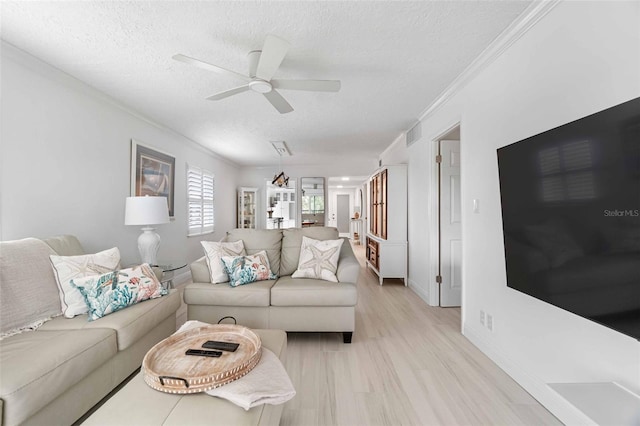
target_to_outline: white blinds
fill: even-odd
[[[210,233],[214,231],[214,197],[215,193],[214,176],[212,173],[202,169],[188,165],[187,170],[188,215],[188,236]]]

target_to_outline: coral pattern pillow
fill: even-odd
[[[338,282],[336,275],[338,260],[344,239],[332,240],[317,240],[303,236],[299,261],[298,268],[292,275],[292,278],[312,278],[335,282]]]
[[[233,257],[246,255],[243,241],[241,240],[234,242],[216,242],[202,241],[201,243],[204,249],[206,261],[210,272],[211,283],[220,283],[229,281],[228,275],[221,261],[221,257],[225,256],[229,256]]]
[[[235,287],[257,281],[273,279],[278,277],[271,271],[266,251],[261,251],[253,255],[243,256],[222,256],[221,261],[229,277],[229,282],[232,287]]]
[[[95,254],[72,256],[67,256],[49,255],[58,287],[59,294],[63,315],[68,318],[87,313],[88,308],[84,298],[78,289],[70,283],[72,280],[90,276],[100,275],[119,270],[120,254],[119,249],[115,247]]]
[[[89,313],[89,322],[145,300],[159,297],[167,293],[148,264],[143,264],[136,267],[124,269],[101,275],[74,279],[71,282],[85,298]]]

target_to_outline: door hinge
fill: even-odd
[[[442,162],[442,155],[438,154],[437,156],[436,154],[436,163],[438,163],[438,164]]]
[[[442,283],[442,277],[441,275],[437,275],[436,278],[436,282],[438,283]]]

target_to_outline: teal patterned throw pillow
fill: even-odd
[[[71,280],[71,284],[78,289],[85,299],[89,312],[89,322],[104,316],[145,300],[159,297],[167,293],[147,263],[136,267],[111,272],[101,275],[90,276]]]
[[[263,280],[276,279],[278,276],[271,272],[269,262],[265,251],[261,251],[253,255],[243,256],[222,256],[221,259],[222,264],[229,278],[229,284],[233,287]]]

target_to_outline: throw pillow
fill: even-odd
[[[228,275],[221,261],[221,257],[226,256],[234,257],[247,255],[242,240],[234,242],[218,242],[202,241],[201,243],[204,249],[206,261],[209,269],[211,281],[213,283],[220,283],[229,281]]]
[[[221,261],[229,277],[229,284],[233,287],[257,281],[273,279],[278,277],[271,271],[268,258],[265,251],[261,251],[253,255],[243,256],[222,256]]]
[[[71,283],[75,286],[84,297],[89,310],[89,322],[145,300],[159,297],[167,293],[148,264],[142,265],[100,275],[72,279]]]
[[[338,282],[336,275],[338,260],[344,239],[332,240],[317,240],[303,236],[299,261],[298,268],[292,275],[292,278],[312,278],[335,282]]]
[[[120,251],[115,247],[95,254],[72,256],[65,256],[51,255],[50,258],[56,280],[63,313],[65,317],[72,318],[77,315],[87,313],[88,308],[84,298],[78,289],[71,285],[72,280],[84,277],[99,275],[115,271],[119,268],[120,258]]]

